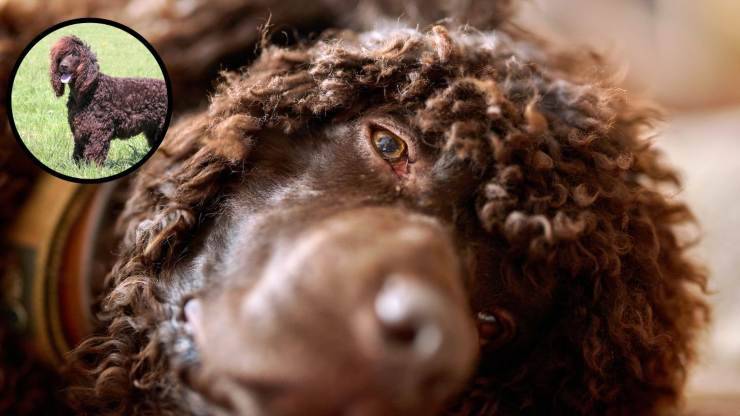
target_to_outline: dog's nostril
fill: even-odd
[[[392,277],[385,282],[375,301],[375,313],[380,326],[381,335],[385,343],[390,347],[400,348],[410,351],[418,358],[427,358],[435,354],[440,347],[443,335],[439,320],[441,304],[439,297],[433,290],[411,280],[400,277]]]
[[[384,334],[389,341],[399,344],[412,344],[416,339],[418,328],[413,322],[390,322],[384,326]]]

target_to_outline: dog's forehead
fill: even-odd
[[[568,81],[560,80],[556,85],[528,59],[535,59],[536,45],[520,46],[521,41],[504,32],[456,30],[436,26],[428,31],[405,28],[380,29],[361,33],[349,32],[291,48],[267,47],[254,63],[243,71],[226,73],[213,98],[209,109],[204,141],[213,152],[236,162],[253,155],[251,148],[265,140],[253,140],[271,129],[280,130],[292,137],[307,128],[327,128],[335,133],[348,127],[346,123],[376,113],[391,115],[412,131],[420,143],[434,151],[438,161],[430,173],[446,179],[457,176],[475,178],[477,183],[489,179],[483,172],[495,162],[495,147],[509,147],[520,143],[503,139],[518,132],[520,138],[542,123],[534,123],[544,119],[529,104],[548,99],[549,94],[557,94],[558,105],[568,102],[568,95],[559,91],[574,90]],[[451,165],[456,161],[465,161],[470,169],[461,170]],[[526,140],[534,142],[538,132]]]
[[[337,89],[354,90],[354,97],[346,101],[355,101],[346,112],[340,112],[340,118],[362,117],[371,114],[390,115],[413,130],[423,143],[432,147],[451,149],[459,146],[450,141],[463,136],[468,142],[485,140],[489,134],[491,121],[502,115],[501,103],[506,100],[517,101],[515,106],[524,108],[525,100],[535,97],[540,75],[530,67],[525,70],[531,84],[522,89],[514,86],[523,69],[535,54],[536,48],[532,45],[518,44],[508,34],[496,31],[451,31],[438,26],[428,32],[393,26],[352,35],[348,38],[318,43],[312,48],[308,64],[310,72],[318,82],[316,86],[317,94],[330,98],[341,93]]]

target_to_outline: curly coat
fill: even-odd
[[[287,48],[268,46],[248,71],[226,72],[207,110],[181,121],[158,153],[135,179],[131,197],[120,219],[123,240],[119,260],[106,280],[107,292],[102,300],[99,331],[74,351],[70,373],[76,381],[70,390],[73,405],[90,414],[181,414],[188,411],[187,384],[177,374],[182,360],[173,344],[180,331],[172,323],[183,310],[165,295],[178,283],[163,279],[209,215],[219,212],[219,204],[230,187],[249,180],[250,156],[267,129],[278,129],[293,135],[353,117],[372,108],[393,105],[408,114],[413,126],[440,155],[452,155],[474,180],[458,192],[468,192],[460,212],[472,212],[465,226],[477,230],[500,260],[495,270],[478,263],[471,303],[478,312],[492,308],[503,298],[532,315],[538,334],[516,345],[481,345],[478,371],[449,413],[463,415],[522,414],[656,414],[673,408],[680,398],[688,367],[695,356],[693,341],[709,316],[701,294],[706,285],[706,273],[688,258],[676,228],[694,221],[687,206],[660,192],[667,186],[679,186],[679,179],[645,137],[658,113],[630,98],[604,76],[602,59],[592,53],[563,53],[530,34],[506,25],[488,33],[436,26],[427,32],[411,29],[368,32],[329,32],[314,42]]]
[[[57,97],[61,97],[64,93],[63,75],[69,76],[70,93],[67,102],[68,120],[74,139],[73,160],[78,163],[83,160],[101,165],[106,161],[111,141],[115,138],[129,138],[144,133],[150,147],[156,146],[163,137],[168,107],[166,83],[162,80],[143,78],[125,78],[111,77],[100,73],[96,56],[86,44],[76,36],[64,36],[53,45],[50,54],[50,77],[52,86]],[[68,62],[70,67],[65,69]],[[64,75],[65,70],[70,72]]]

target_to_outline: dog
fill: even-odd
[[[57,97],[62,97],[65,85],[69,85],[70,91],[67,102],[68,120],[74,139],[73,160],[77,163],[84,161],[102,165],[107,158],[111,142],[115,138],[125,139],[143,133],[150,147],[155,147],[163,137],[168,107],[166,84],[164,80],[141,78],[127,78],[111,77],[100,73],[96,57],[88,45],[76,36],[65,36],[58,40],[51,49],[50,77],[52,86]]]
[[[71,362],[73,405],[86,413],[312,415],[503,414],[654,414],[671,408],[681,394],[686,365],[694,356],[692,339],[702,325],[704,273],[688,259],[672,228],[691,217],[686,206],[655,191],[650,182],[672,183],[674,172],[659,163],[641,133],[654,112],[634,104],[609,85],[583,81],[573,62],[522,46],[515,33],[435,26],[428,30],[408,28],[338,33],[293,47],[268,47],[248,69],[225,74],[207,109],[181,121],[134,182],[120,221],[122,247],[105,285],[99,330],[76,349]]]

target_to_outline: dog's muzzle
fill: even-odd
[[[201,365],[192,378],[195,388],[227,409],[225,413],[273,416],[314,415],[432,415],[461,388],[473,369],[477,348],[477,339],[462,283],[460,263],[448,232],[433,219],[399,209],[378,207],[352,210],[312,224],[298,234],[277,242],[270,259],[253,286],[223,290],[213,296],[192,300],[186,307],[186,315],[193,328]]]

